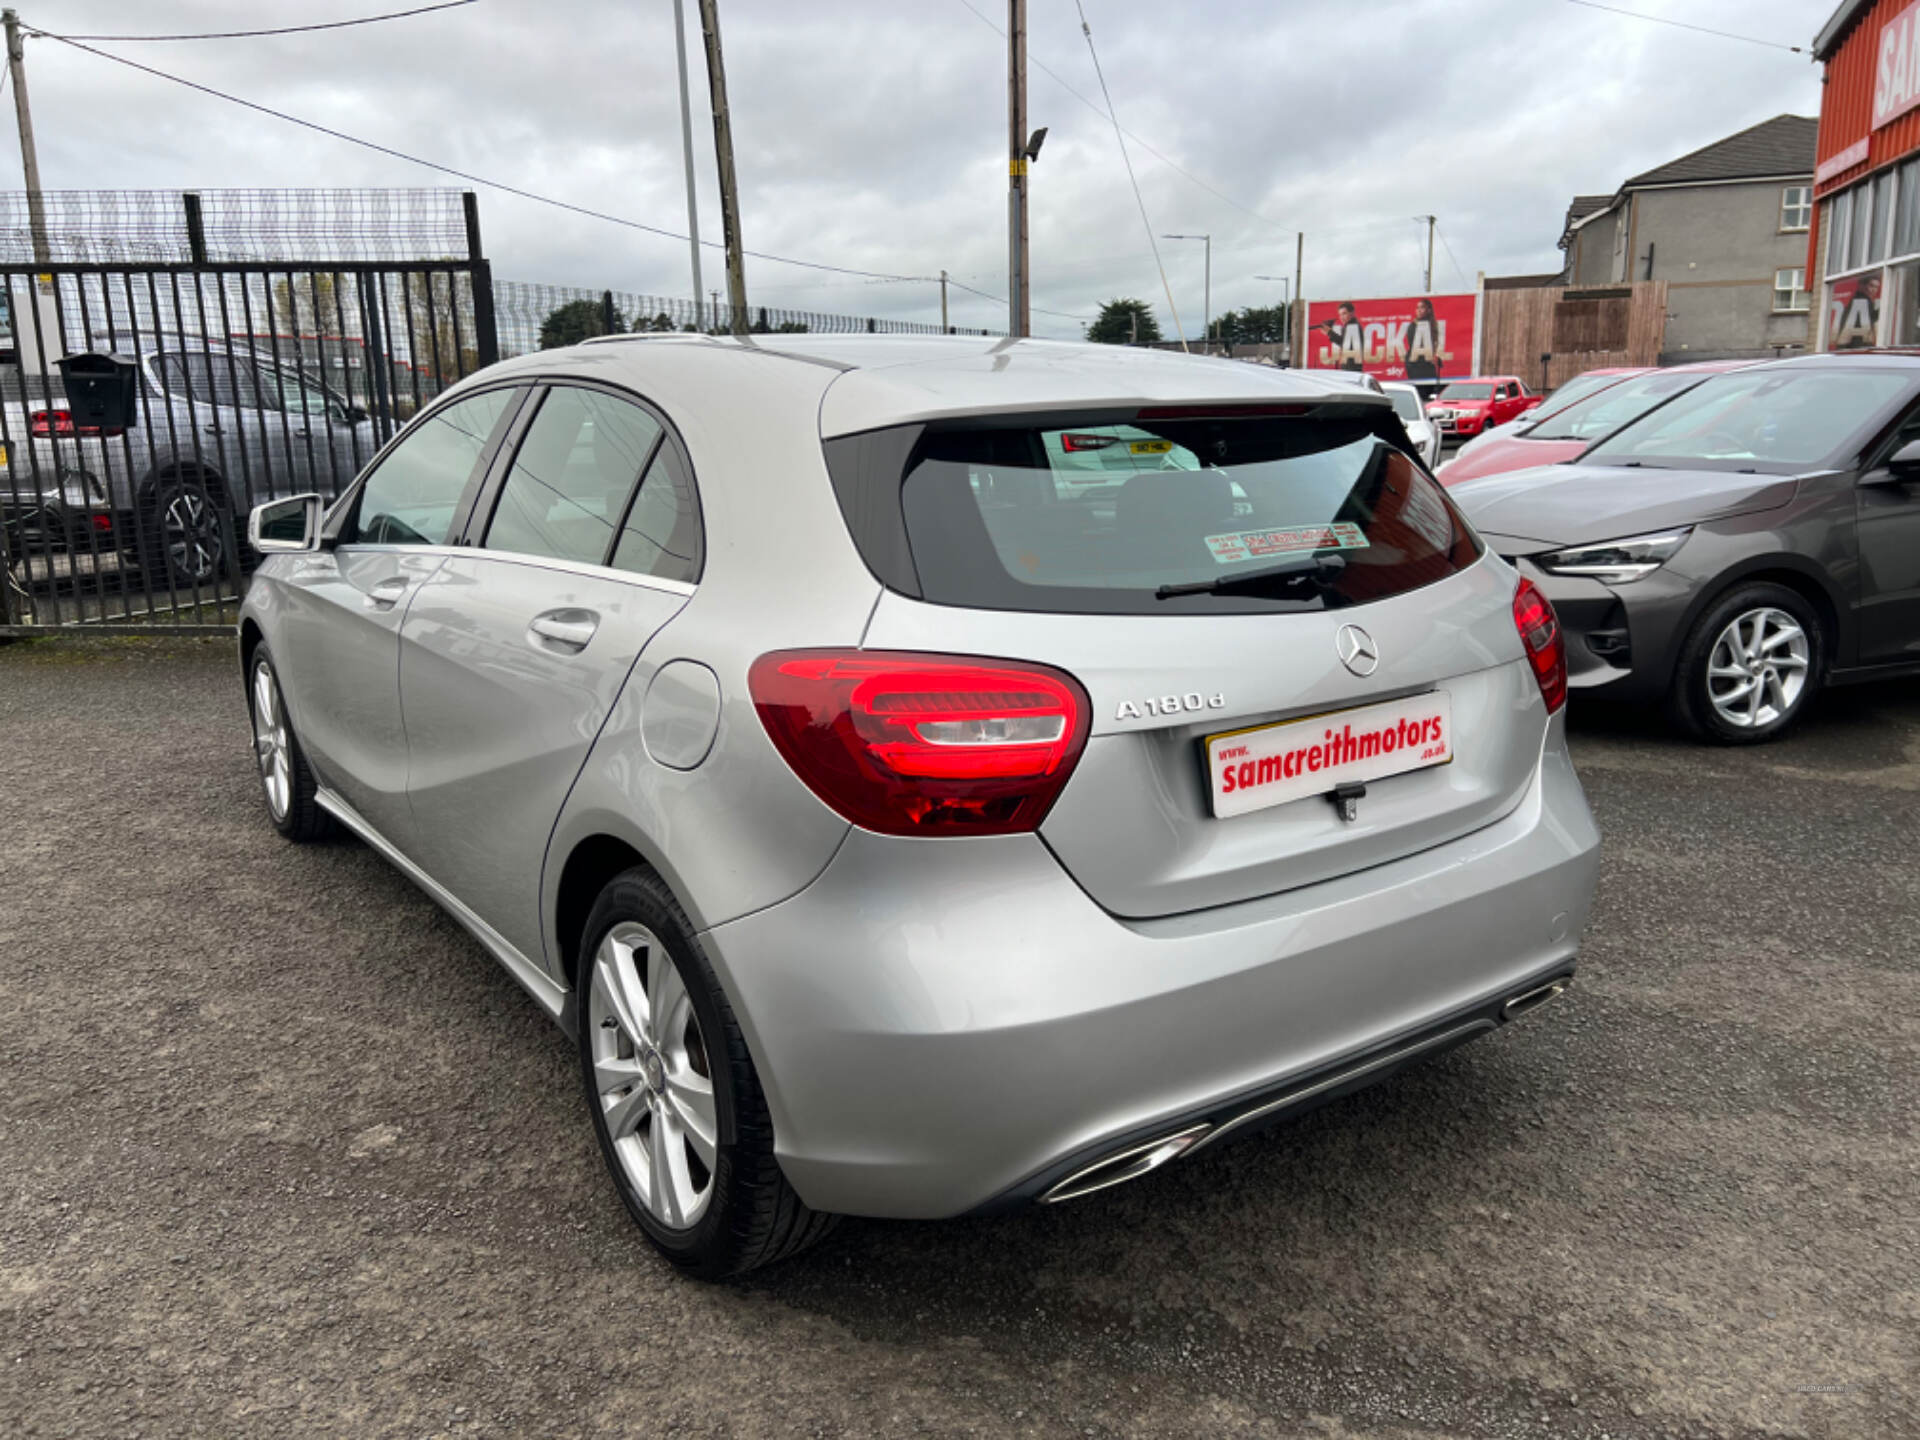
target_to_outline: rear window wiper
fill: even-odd
[[[1347,565],[1346,557],[1333,553],[1315,556],[1309,563],[1222,576],[1207,581],[1162,585],[1155,590],[1155,598],[1162,600],[1190,595],[1209,594],[1220,595],[1269,589],[1280,590],[1312,590],[1326,593],[1337,582]]]

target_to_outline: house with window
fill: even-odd
[[[1765,358],[1807,350],[1813,341],[1806,271],[1819,120],[1782,114],[1623,181],[1612,194],[1576,196],[1568,211],[1559,245],[1567,253],[1562,283],[1582,290],[1656,279],[1667,282],[1668,308],[1660,359],[1665,364],[1712,359]]]

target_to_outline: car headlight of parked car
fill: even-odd
[[[1682,527],[1651,534],[1564,549],[1537,557],[1536,564],[1551,574],[1592,578],[1608,584],[1623,584],[1642,578],[1656,570],[1677,552],[1691,533],[1693,527]]]

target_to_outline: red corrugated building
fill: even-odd
[[[1813,226],[1808,253],[1808,274],[1821,277],[1816,343],[1822,349],[1858,348],[1878,344],[1920,345],[1920,0],[1843,0],[1814,41],[1813,52],[1826,68],[1816,155]]]

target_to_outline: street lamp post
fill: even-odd
[[[1211,239],[1210,234],[1163,234],[1161,238],[1180,240],[1199,240],[1205,243],[1205,284],[1203,306],[1203,336],[1210,344],[1211,338],[1210,309],[1210,243]]]

